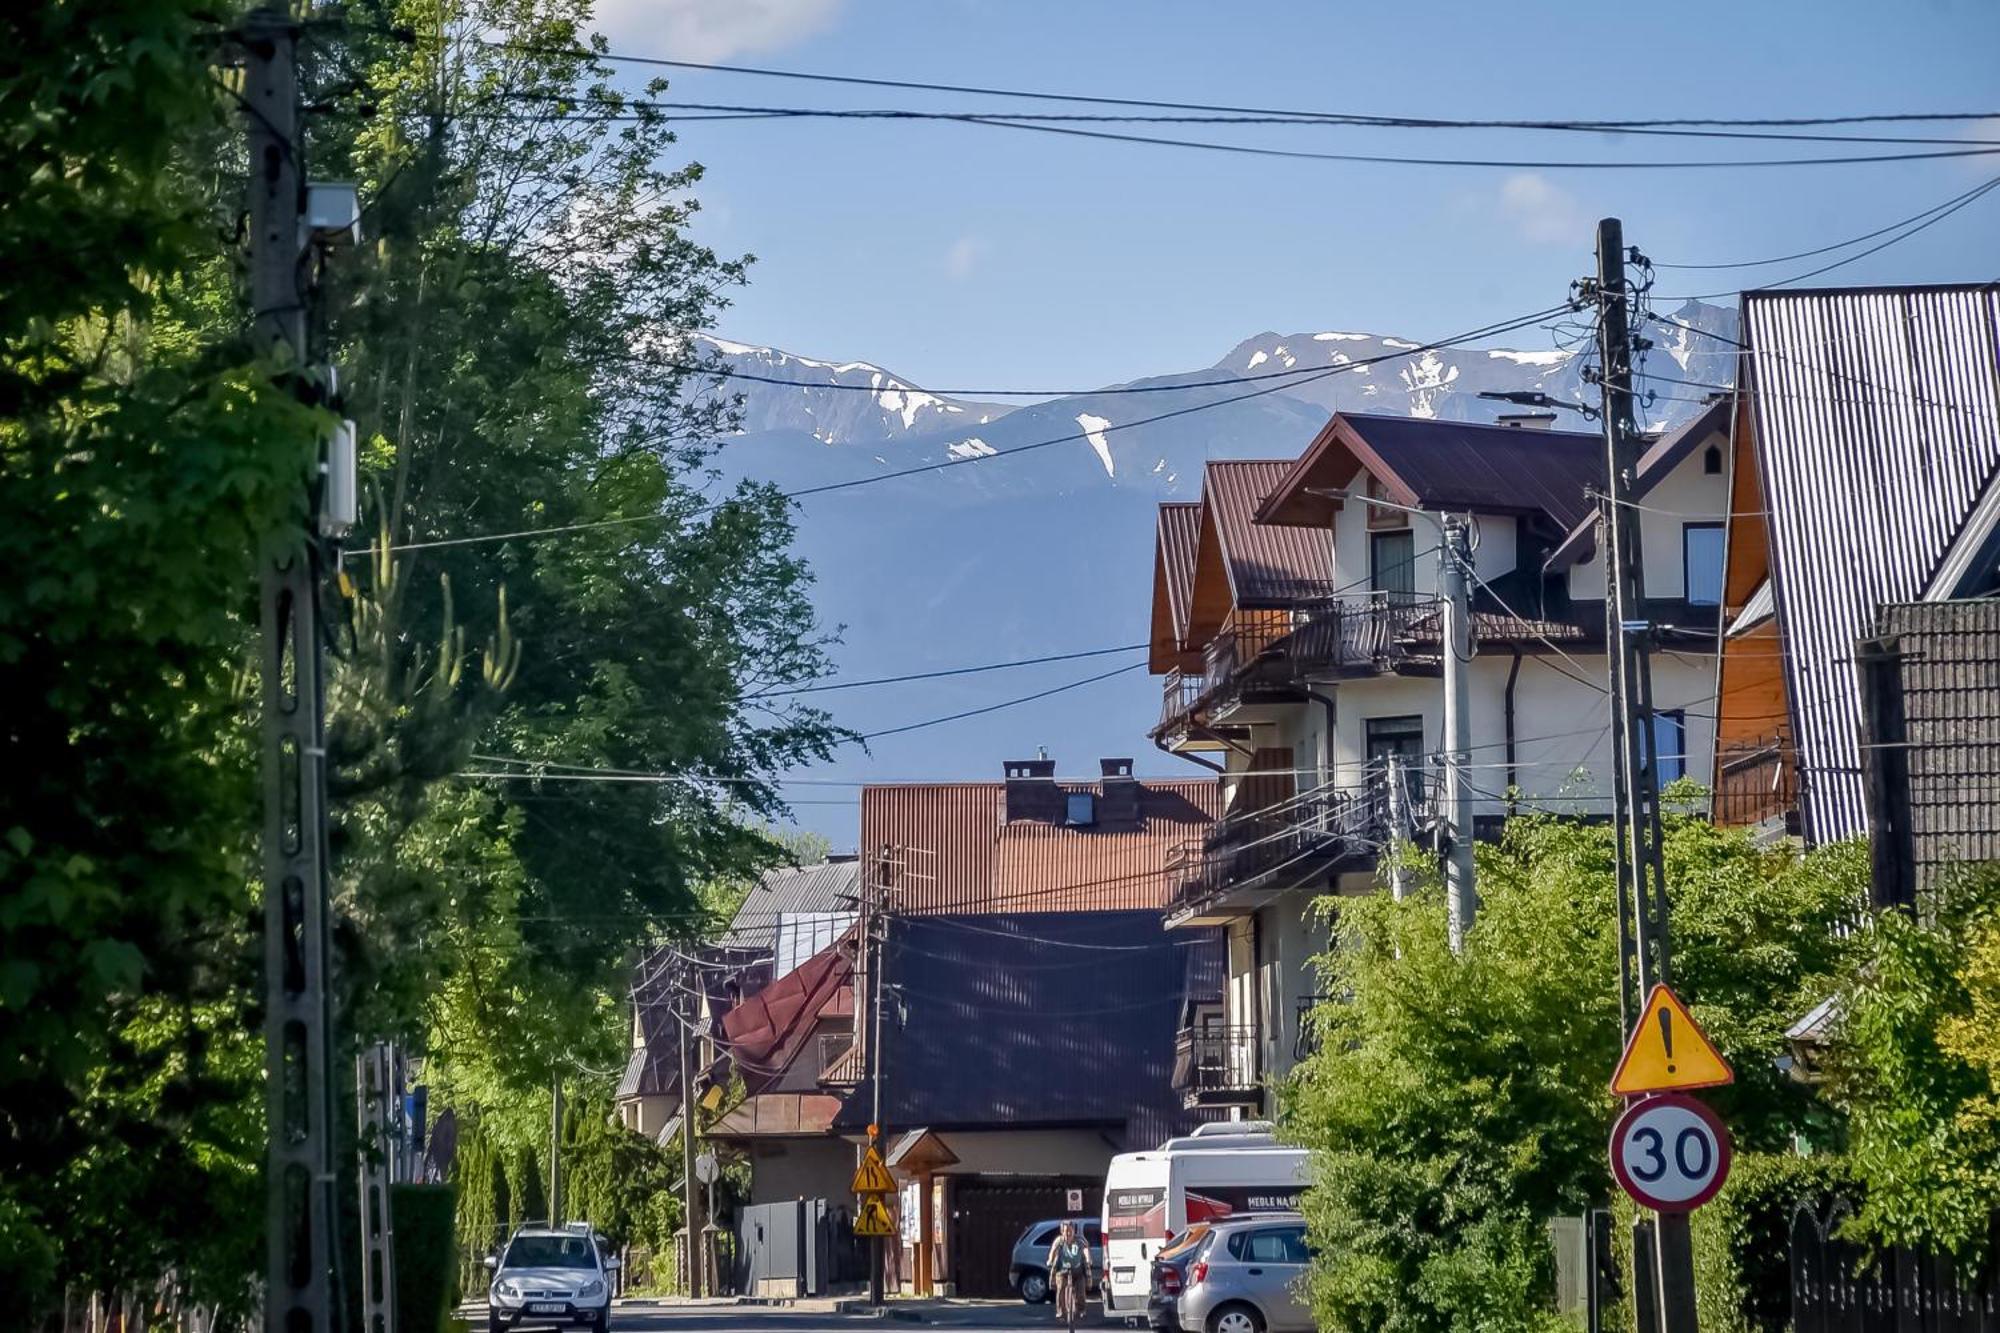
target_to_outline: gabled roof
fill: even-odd
[[[765,872],[743,900],[718,945],[771,953],[781,918],[805,915],[831,915],[855,911],[860,867],[856,857],[835,857],[811,866],[775,869]]]
[[[1202,507],[1198,502],[1173,502],[1160,504],[1157,518],[1152,621],[1149,650],[1149,669],[1156,674],[1172,669],[1182,654],[1182,644],[1186,641]]]
[[[1256,510],[1257,524],[1324,529],[1330,527],[1337,502],[1310,491],[1348,486],[1362,468],[1385,486],[1389,500],[1416,508],[1524,515],[1544,514],[1565,532],[1590,513],[1589,489],[1603,481],[1603,444],[1599,435],[1406,417],[1336,412],[1299,460],[1289,466]]]
[[[1260,504],[1285,475],[1290,464],[1281,460],[1210,461],[1205,467],[1200,538],[1198,542],[1187,637],[1199,639],[1211,632],[1232,607],[1275,607],[1326,594],[1333,587],[1332,546],[1323,533],[1260,525],[1251,521]]]
[[[736,1065],[753,1087],[783,1073],[810,1040],[823,1011],[852,1013],[840,1007],[841,994],[852,985],[852,967],[846,947],[836,944],[749,997],[723,1016],[720,1026],[724,1044]]]
[[[1642,454],[1634,470],[1632,499],[1640,500],[1715,434],[1728,435],[1734,405],[1731,397],[1725,396],[1710,404],[1688,422],[1652,443]],[[1597,515],[1590,512],[1572,526],[1567,536],[1543,565],[1548,570],[1564,569],[1591,559],[1595,552]],[[1599,473],[1604,471],[1600,452]]]
[[[891,917],[883,971],[906,1001],[907,1020],[883,1026],[882,1123],[896,1129],[925,1126],[938,1130],[1068,1125],[1124,1130],[1127,1142],[1150,1146],[1172,1133],[1181,1117],[1169,1077],[1188,973],[1183,944],[1165,932],[1158,911]],[[849,1130],[869,1121],[871,1097],[865,1086],[849,1097],[835,1124]]]
[[[1037,819],[1007,820],[1004,782],[869,785],[862,792],[861,845],[864,849],[901,848],[895,890],[899,912],[1004,912],[1032,908],[1091,911],[1164,907],[1167,890],[1165,866],[1171,849],[1201,836],[1217,817],[1220,791],[1213,779],[1135,779],[1138,819],[1079,827]],[[1103,782],[1058,782],[1058,791],[1094,794],[1100,813],[1107,811]]]
[[[2000,468],[2000,284],[1753,292],[1743,296],[1744,380],[1751,398],[1757,471],[1768,522],[1771,579],[1802,781],[1801,806],[1808,838],[1820,843],[1862,833],[1868,826],[1858,737],[1862,715],[1853,656],[1856,642],[1873,634],[1879,606],[1921,599]]]

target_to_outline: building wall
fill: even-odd
[[[1112,1129],[1078,1128],[1070,1129],[1046,1129],[939,1131],[943,1143],[960,1159],[958,1164],[942,1169],[939,1174],[957,1175],[1090,1176],[1102,1179],[1112,1156],[1119,1152],[1154,1148],[1156,1144],[1122,1144],[1118,1133]]]
[[[1727,440],[1717,431],[1648,492],[1639,511],[1640,547],[1646,597],[1678,600],[1686,595],[1683,529],[1688,522],[1721,522],[1728,507],[1727,473],[1707,474],[1704,457],[1711,442],[1726,448]],[[1589,560],[1573,566],[1568,575],[1570,596],[1575,601],[1602,601],[1607,593],[1605,553],[1600,549]]]
[[[678,1099],[662,1096],[643,1096],[624,1099],[617,1107],[620,1123],[627,1129],[649,1138],[655,1137],[678,1108]]]
[[[749,1152],[751,1167],[750,1203],[757,1204],[805,1198],[825,1198],[835,1202],[852,1199],[849,1191],[856,1165],[855,1145],[832,1135],[752,1139],[740,1142]]]
[[[1297,1016],[1299,1000],[1321,989],[1311,961],[1328,948],[1328,930],[1313,920],[1312,907],[1319,893],[1315,888],[1302,888],[1280,896],[1256,913],[1256,926],[1260,941],[1258,990],[1263,1000],[1260,1068],[1267,1082],[1285,1078],[1293,1067],[1298,1031]]]
[[[1391,530],[1385,527],[1369,528],[1370,506],[1358,499],[1347,499],[1337,509],[1333,523],[1334,563],[1333,577],[1337,586],[1356,584],[1347,594],[1358,598],[1367,595],[1370,570],[1368,555],[1370,533]],[[1473,567],[1480,577],[1491,580],[1512,572],[1516,568],[1518,523],[1512,516],[1474,515],[1478,545],[1473,555]],[[1424,595],[1436,588],[1438,532],[1432,521],[1411,517],[1416,557],[1413,566],[1413,587]],[[1369,476],[1364,468],[1348,484],[1355,493],[1365,492]]]

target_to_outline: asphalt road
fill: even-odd
[[[926,1310],[921,1321],[752,1306],[708,1306],[689,1308],[626,1306],[614,1309],[611,1333],[900,1333],[917,1333],[925,1327],[952,1329],[956,1333],[1058,1333],[1063,1328],[1048,1305],[1030,1307],[1017,1301],[967,1304]],[[1122,1324],[1103,1322],[1093,1306],[1085,1322],[1078,1325],[1102,1333],[1123,1329]]]

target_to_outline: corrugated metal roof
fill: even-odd
[[[805,867],[776,869],[764,873],[739,906],[728,929],[717,943],[719,947],[753,949],[766,953],[776,953],[776,937],[782,916],[804,917],[853,912],[859,879],[859,862],[853,858],[840,858]]]
[[[721,1017],[721,1033],[731,1058],[753,1088],[781,1075],[809,1041],[820,1017],[852,983],[852,968],[845,949],[835,945],[749,997]]]
[[[904,998],[907,1020],[883,1027],[882,1123],[894,1128],[1013,1128],[1037,1125],[1149,1126],[1180,1114],[1169,1079],[1187,969],[1183,946],[1164,931],[1160,913],[1150,911],[897,917],[889,921],[884,974]],[[835,1125],[849,1128],[869,1120],[870,1090],[865,1086],[848,1099]]]
[[[895,889],[898,911],[913,913],[1049,910],[1097,911],[1164,907],[1167,900],[1166,858],[1176,846],[1201,836],[1217,816],[1221,797],[1214,780],[1138,780],[1139,820],[1073,827],[1038,819],[1005,820],[1004,782],[878,785],[862,789],[861,845],[864,849],[897,848]],[[1104,810],[1103,782],[1057,782],[1062,792],[1091,792]]]
[[[1802,780],[1801,803],[1807,837],[1818,843],[1860,834],[1867,829],[1858,735],[1862,721],[1853,645],[1871,632],[1879,605],[1919,600],[2000,464],[2000,285],[1748,293],[1743,297],[1747,380],[1753,398],[1755,446],[1769,527],[1772,579]]]
[[[1149,647],[1149,669],[1155,673],[1173,669],[1187,641],[1197,553],[1202,521],[1201,506],[1198,502],[1172,502],[1159,505],[1157,518],[1151,639]]]
[[[1236,607],[1283,605],[1329,592],[1333,586],[1333,544],[1325,531],[1257,524],[1252,520],[1260,504],[1280,483],[1292,465],[1283,460],[1238,460],[1209,462],[1205,469],[1203,504],[1212,522]]]
[[[1309,491],[1347,486],[1362,467],[1386,486],[1396,501],[1421,508],[1516,514],[1544,514],[1565,532],[1590,513],[1588,490],[1604,481],[1603,442],[1598,435],[1394,416],[1339,412],[1269,491],[1257,514],[1258,523],[1323,529],[1331,523],[1334,502]]]

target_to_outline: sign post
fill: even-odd
[[[870,1284],[875,1303],[880,1303],[880,1277],[882,1266],[881,1242],[897,1235],[897,1228],[885,1201],[887,1196],[896,1192],[896,1184],[881,1155],[877,1140],[877,1127],[871,1124],[869,1143],[851,1181],[851,1190],[858,1198],[853,1234],[870,1239],[874,1274]]]

